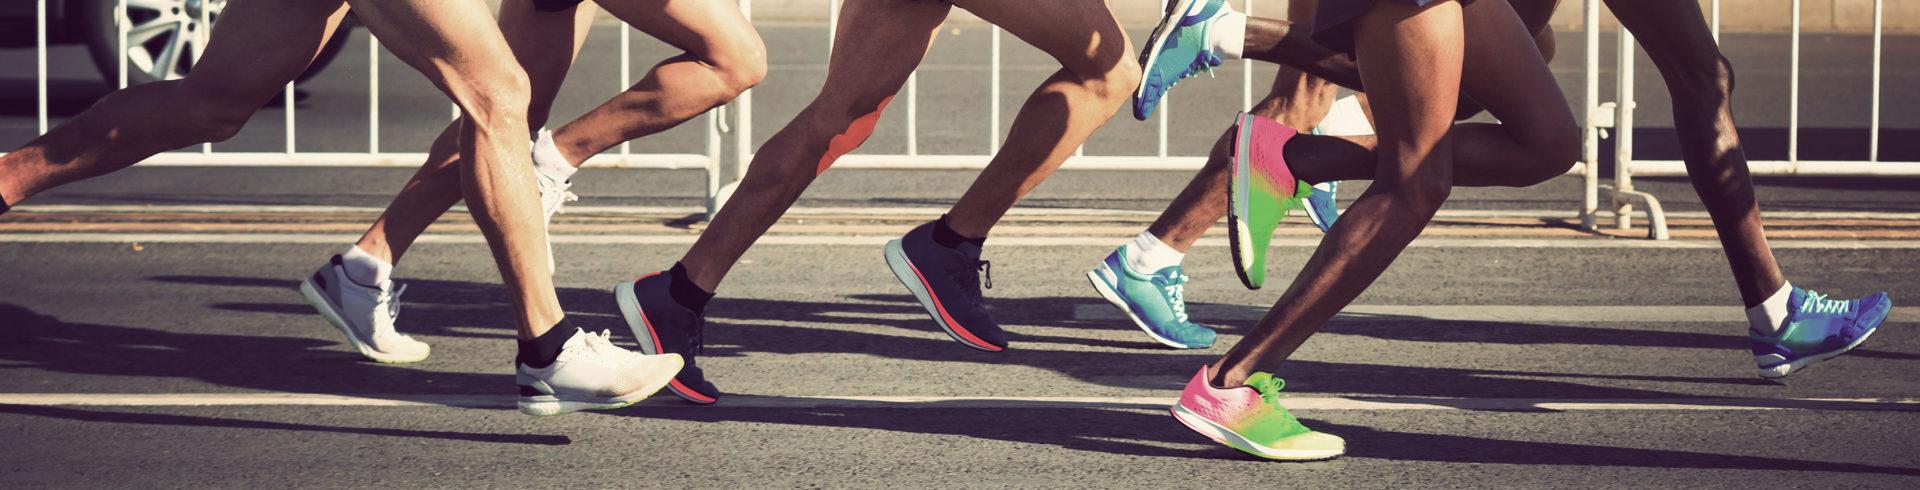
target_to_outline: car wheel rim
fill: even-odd
[[[125,52],[128,70],[144,73],[155,80],[177,79],[186,75],[204,52],[211,33],[211,26],[225,6],[226,0],[125,0],[127,21],[120,24],[127,26]]]

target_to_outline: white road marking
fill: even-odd
[[[1763,410],[1913,411],[1920,411],[1920,397],[1874,398],[1710,398],[1610,399],[1482,399],[1370,397],[1291,397],[1284,402],[1288,408],[1298,410],[1447,410],[1550,411],[1667,410],[1708,411]],[[515,397],[498,395],[396,395],[392,396],[271,393],[229,394],[91,394],[15,393],[0,395],[0,405],[126,407],[291,406],[296,407],[449,407],[502,409],[515,407]],[[702,410],[733,408],[766,409],[848,408],[857,409],[900,408],[1075,408],[1165,409],[1175,401],[1172,397],[950,397],[919,396],[796,396],[792,397],[735,395]],[[687,407],[685,403],[657,396],[640,407]]]
[[[137,243],[226,244],[346,244],[359,238],[352,234],[236,233],[0,233],[0,243]],[[1674,240],[1660,241],[1636,239],[1569,238],[1518,239],[1436,237],[1416,239],[1410,246],[1416,248],[1537,249],[1694,249],[1717,250],[1722,246],[1714,240]],[[1769,245],[1776,250],[1797,249],[1920,250],[1920,240],[1782,240],[1771,241]],[[691,245],[698,237],[690,233],[682,235],[554,235],[551,242],[559,244],[609,245]],[[765,245],[880,246],[897,236],[768,235],[755,243]],[[992,243],[996,246],[1088,246],[1111,247],[1123,242],[1126,237],[995,237]],[[477,234],[430,234],[420,237],[418,243],[457,244],[485,244],[484,237]],[[1308,238],[1274,238],[1272,247],[1316,247],[1320,241],[1318,237]],[[1224,238],[1206,238],[1195,242],[1198,247],[1225,247],[1228,243]]]
[[[1540,305],[1351,305],[1341,312],[1336,321],[1356,322],[1455,321],[1538,323],[1571,322],[1712,322],[1744,324],[1747,320],[1744,310],[1737,305],[1705,306],[1562,306]],[[1219,321],[1250,322],[1260,320],[1267,312],[1267,306],[1202,304],[1189,306],[1188,313],[1196,322]],[[1081,304],[1074,307],[1074,319],[1085,321],[1123,321],[1128,319],[1116,307],[1100,304]]]

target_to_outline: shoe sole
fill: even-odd
[[[310,276],[302,281],[300,288],[303,299],[319,313],[327,322],[345,335],[349,343],[363,356],[378,363],[391,364],[399,364],[419,362],[431,356],[431,348],[417,357],[405,357],[383,353],[373,349],[368,343],[358,337],[351,327],[338,312],[337,307],[320,291]]]
[[[615,286],[616,301],[624,319],[638,342],[643,354],[652,355],[660,354],[658,335],[651,326],[639,304],[633,288],[633,282],[623,282]],[[689,402],[702,405],[709,405],[717,402],[717,398],[704,395],[681,383],[676,376],[666,384],[666,389],[677,397]]]
[[[1109,303],[1118,308],[1139,328],[1149,337],[1157,342],[1170,347],[1184,350],[1209,348],[1211,345],[1195,347],[1171,340],[1157,334],[1140,318],[1134,313],[1124,300],[1120,298],[1117,294],[1101,275],[1101,272],[1105,266],[1091,270],[1086,274],[1090,283],[1099,295],[1106,299]]]
[[[1137,58],[1137,63],[1142,69],[1141,77],[1144,81],[1147,72],[1151,70],[1160,50],[1164,45],[1168,28],[1178,22],[1176,12],[1183,13],[1190,8],[1195,0],[1175,0],[1168,3],[1167,9],[1145,44],[1146,46]],[[1136,106],[1147,87],[1143,82],[1136,90],[1132,101]],[[1141,120],[1146,119],[1136,114],[1136,119]]]
[[[978,340],[963,328],[949,323],[944,308],[930,289],[917,269],[905,255],[900,239],[893,239],[886,244],[884,254],[886,262],[894,276],[909,290],[926,310],[932,320],[937,324],[951,337],[962,344],[975,349],[991,352],[999,352],[1005,349]]]
[[[1284,461],[1317,461],[1334,459],[1344,454],[1344,448],[1337,450],[1286,450],[1270,448],[1250,441],[1232,431],[1188,410],[1182,405],[1177,404],[1169,410],[1175,418],[1190,429],[1219,443],[1261,458]]]
[[[1820,362],[1844,355],[1865,342],[1869,338],[1879,329],[1877,324],[1874,329],[1870,330],[1843,348],[1835,351],[1802,358],[1769,368],[1758,368],[1757,371],[1762,378],[1773,379],[1783,378],[1800,370]]]
[[[1243,134],[1252,130],[1243,117],[1235,122],[1234,130],[1242,134],[1236,135],[1235,149],[1230,167],[1231,171],[1228,210],[1227,217],[1229,222],[1228,233],[1230,244],[1229,250],[1233,261],[1236,275],[1245,287],[1251,290],[1259,290],[1263,284],[1256,283],[1251,279],[1249,271],[1252,267],[1251,232],[1247,227],[1245,214],[1250,211],[1250,205],[1246,202],[1251,199],[1249,186],[1250,172],[1249,158],[1241,158],[1251,150],[1243,147],[1250,144],[1250,135]]]
[[[538,417],[556,416],[584,410],[609,410],[623,408],[637,403],[653,395],[668,385],[684,364],[679,365],[670,370],[673,375],[667,376],[665,380],[656,380],[629,394],[619,397],[596,400],[563,400],[551,395],[535,397],[520,397],[517,407],[520,412],[527,415]]]

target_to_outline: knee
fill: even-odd
[[[1536,142],[1533,149],[1533,162],[1515,175],[1518,180],[1513,185],[1522,187],[1540,184],[1566,174],[1580,158],[1581,144],[1581,135],[1580,128],[1570,122],[1557,129],[1545,132],[1542,141]]]
[[[1678,62],[1683,68],[1673,84],[1675,102],[1687,101],[1695,105],[1695,109],[1710,111],[1717,111],[1730,100],[1735,84],[1735,75],[1730,60],[1715,49],[1692,54],[1689,60]]]
[[[497,131],[516,130],[524,135],[527,123],[531,96],[530,82],[525,72],[509,62],[464,81],[464,88],[455,89],[451,95],[455,102],[468,117],[484,131]]]
[[[738,43],[740,47],[727,50],[710,61],[716,70],[722,92],[721,104],[729,101],[746,91],[756,86],[763,81],[768,71],[766,50],[764,45],[756,36],[749,42]]]
[[[243,127],[262,103],[249,103],[232,96],[208,94],[190,90],[185,95],[186,107],[188,112],[175,121],[195,134],[196,139],[207,142],[224,142],[235,136]]]
[[[1090,80],[1090,87],[1095,94],[1105,100],[1112,100],[1122,104],[1138,87],[1141,77],[1141,68],[1132,56],[1121,56],[1108,71]]]

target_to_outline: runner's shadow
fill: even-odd
[[[1453,435],[1398,432],[1323,422],[1310,427],[1346,438],[1350,457],[1474,464],[1596,466],[1683,469],[1713,469],[1832,472],[1837,473],[1872,473],[1907,476],[1920,476],[1920,469],[1813,460],[1732,455],[1687,451],[1633,448],[1566,443],[1516,441]]]
[[[1162,408],[1156,408],[1158,415],[1135,410],[1075,407],[1023,407],[1016,409],[995,409],[938,402],[914,404],[904,408],[804,408],[650,407],[613,413],[628,416],[707,423],[736,422],[834,428],[856,428],[889,432],[963,437],[1050,446],[1079,451],[1140,456],[1218,459],[1238,452],[1215,444],[1177,424]]]
[[[520,434],[497,434],[367,427],[348,427],[168,414],[115,411],[96,411],[62,407],[11,405],[0,404],[0,413],[5,413],[100,423],[178,426],[317,432],[395,437],[407,437],[487,443],[524,444],[555,446],[571,444],[570,437],[562,435]]]

